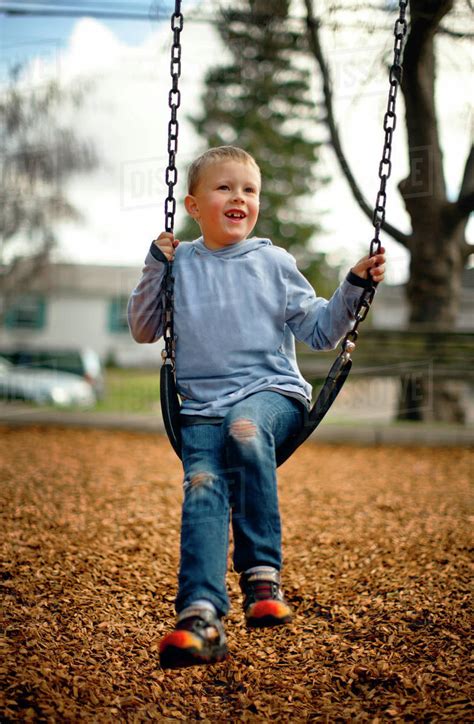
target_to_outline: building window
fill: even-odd
[[[46,323],[46,302],[43,297],[35,295],[24,295],[13,300],[8,307],[4,318],[6,327],[10,329],[17,329],[38,330],[43,329]]]
[[[129,332],[129,328],[127,318],[127,311],[128,297],[122,296],[124,297],[117,297],[111,300],[109,304],[109,327],[110,331],[116,333]]]

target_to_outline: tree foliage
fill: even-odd
[[[263,183],[260,215],[256,231],[258,235],[269,238],[295,255],[301,268],[320,291],[326,292],[334,283],[333,277],[327,285],[325,278],[332,276],[321,255],[315,256],[309,249],[309,243],[320,228],[319,224],[302,211],[302,202],[327,180],[314,174],[318,158],[319,143],[307,134],[315,115],[315,105],[310,92],[311,74],[297,60],[308,51],[301,30],[292,31],[288,18],[290,2],[286,0],[244,0],[218,12],[217,27],[230,57],[209,71],[206,78],[202,113],[190,119],[208,147],[230,144],[241,146],[255,157],[261,169]],[[181,238],[192,238],[198,231],[190,220],[180,231]]]

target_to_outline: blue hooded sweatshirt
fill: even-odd
[[[312,287],[297,268],[294,257],[267,239],[250,238],[216,251],[208,249],[200,238],[192,242],[181,242],[176,249],[173,266],[174,284],[174,329],[176,345],[176,374],[178,391],[182,399],[182,414],[212,419],[223,418],[235,403],[256,392],[272,390],[297,398],[310,408],[312,388],[299,372],[295,352],[295,338],[318,350],[332,349],[351,327],[362,290],[368,283],[352,273],[343,281],[329,301],[316,296]],[[133,338],[140,343],[153,343],[163,335],[163,283],[167,260],[153,243],[146,258],[141,279],[129,298],[128,319]]]

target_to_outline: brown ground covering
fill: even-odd
[[[472,458],[466,449],[357,448],[306,444],[279,472],[284,526],[285,590],[296,614],[294,624],[281,629],[247,632],[243,624],[236,573],[228,573],[233,610],[226,620],[230,649],[229,660],[219,665],[174,671],[161,671],[158,659],[159,638],[172,626],[177,562],[181,490],[181,467],[164,438],[152,434],[52,429],[2,429],[0,442],[4,548],[5,636],[2,668],[3,720],[59,721],[270,721],[470,721],[467,663],[469,641],[468,500]]]

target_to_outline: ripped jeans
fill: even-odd
[[[268,565],[280,570],[282,561],[281,548],[281,529],[277,489],[275,449],[299,429],[303,422],[303,404],[272,390],[254,394],[235,404],[220,424],[199,424],[182,427],[184,482],[184,496],[182,514],[180,571],[176,609],[178,613],[197,599],[207,599],[214,604],[221,616],[228,612],[229,604],[226,587],[227,562],[229,539],[229,523],[231,519],[234,542],[233,560],[235,571],[240,572],[257,565]]]

